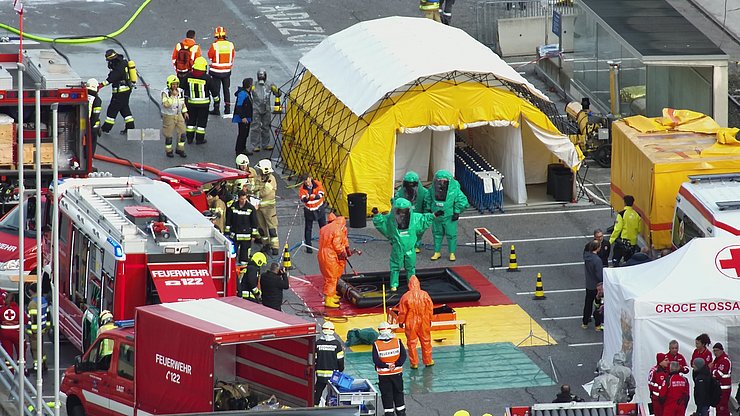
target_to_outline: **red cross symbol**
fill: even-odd
[[[720,268],[724,270],[729,269],[734,269],[736,276],[740,277],[740,248],[733,248],[729,250],[730,254],[730,259],[720,259],[719,264]]]
[[[14,321],[16,317],[16,314],[14,310],[10,309],[6,309],[3,314],[3,318],[7,321]]]

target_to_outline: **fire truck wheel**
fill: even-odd
[[[69,406],[68,407],[68,416],[85,416],[85,411],[81,403],[76,403]]]

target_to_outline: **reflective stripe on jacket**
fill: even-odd
[[[214,42],[213,42],[208,52],[208,56],[211,62],[210,71],[214,73],[226,73],[231,72],[233,65],[235,54],[235,49],[233,43],[224,39],[220,39]]]

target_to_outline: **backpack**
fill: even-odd
[[[179,43],[180,49],[178,50],[175,64],[177,71],[188,71],[191,69],[193,62],[190,47],[186,47],[181,43]]]
[[[710,406],[715,407],[719,404],[721,396],[721,387],[719,381],[713,377],[710,377],[709,401]]]

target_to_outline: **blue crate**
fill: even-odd
[[[334,369],[332,376],[330,378],[330,383],[342,389],[350,389],[354,382],[354,378]]]

